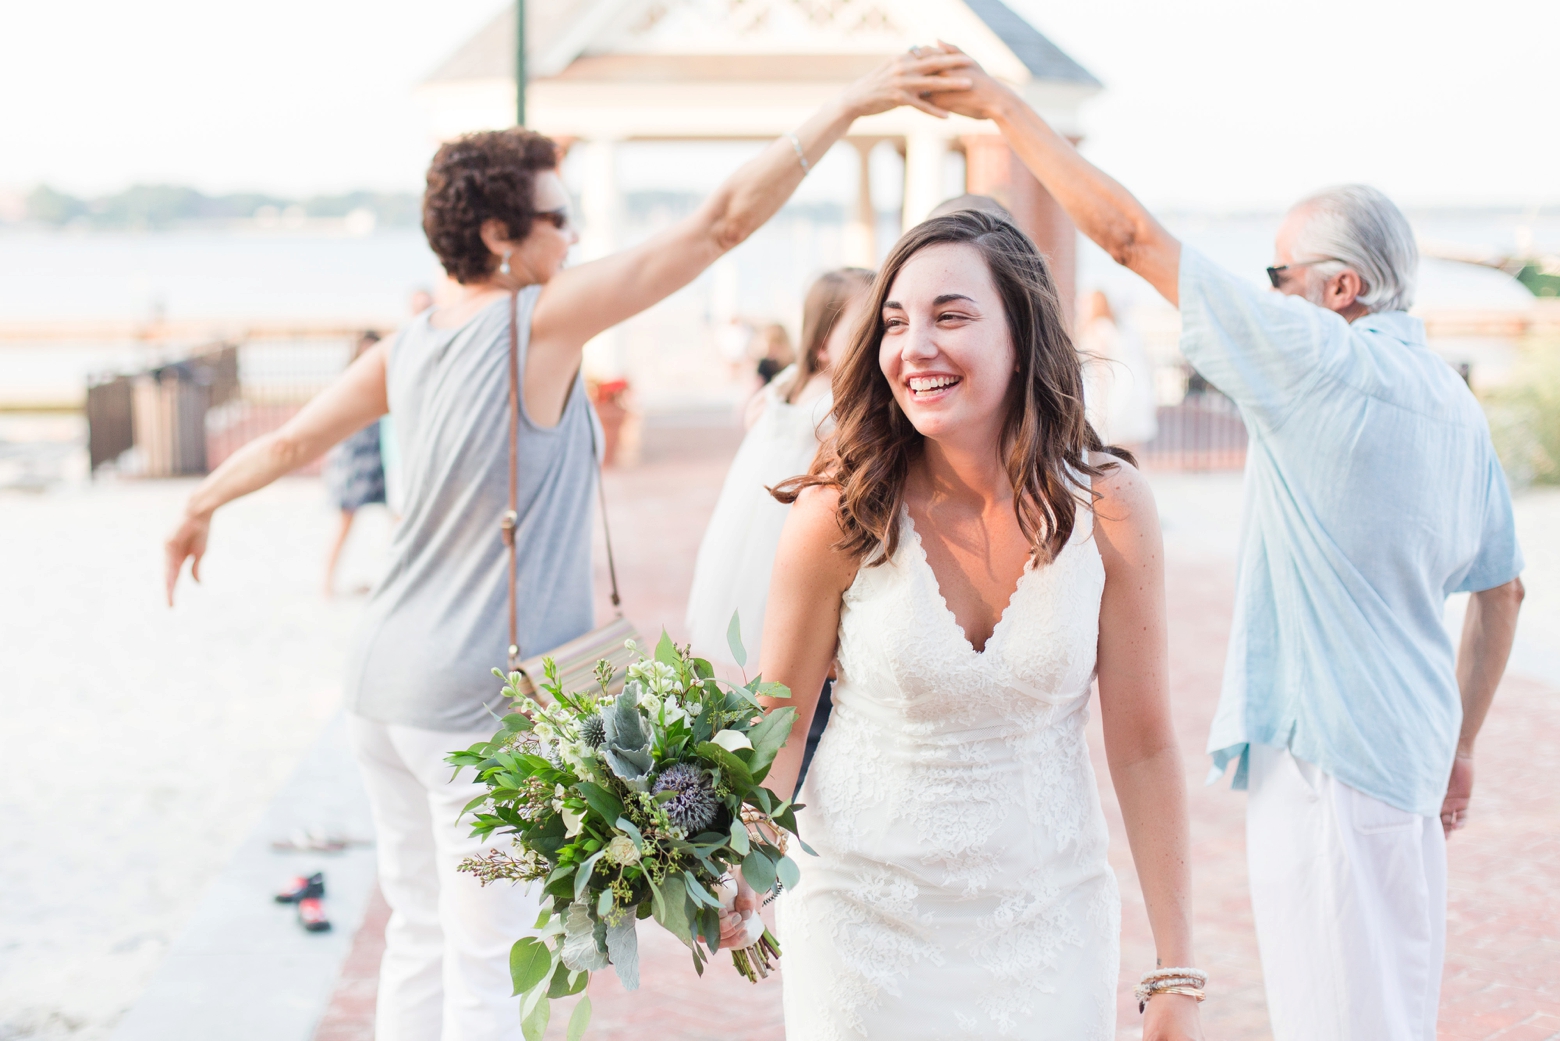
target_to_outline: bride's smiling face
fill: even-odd
[[[879,351],[879,364],[897,403],[919,433],[938,442],[995,441],[1003,425],[1016,359],[1003,302],[980,251],[967,243],[939,243],[920,250],[904,263],[887,292],[880,317],[884,329]]]

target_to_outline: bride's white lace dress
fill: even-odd
[[[778,903],[786,1029],[789,1040],[1007,1038],[1103,1041],[1114,1037],[1119,950],[1119,895],[1106,859],[1107,835],[1084,735],[1104,574],[1088,511],[1080,509],[1074,537],[1050,565],[1027,569],[982,653],[974,650],[943,599],[907,512],[895,558],[877,567],[862,567],[843,600],[833,713],[800,797],[799,830],[819,856],[798,855],[802,881]]]

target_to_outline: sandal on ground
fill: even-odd
[[[308,898],[319,899],[326,895],[323,872],[317,872],[311,876],[294,878],[286,889],[274,895],[275,902],[282,904],[297,903]]]
[[[331,930],[332,926],[326,914],[322,899],[315,897],[307,897],[298,901],[297,906],[298,921],[307,932],[321,932]]]

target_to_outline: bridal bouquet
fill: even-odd
[[[790,697],[787,688],[756,678],[740,687],[715,679],[710,663],[676,646],[663,634],[653,656],[638,655],[619,694],[609,693],[612,666],[599,661],[593,691],[563,691],[553,661],[545,660],[545,704],[522,695],[518,674],[496,672],[516,706],[491,740],[447,757],[458,768],[471,767],[489,791],[468,804],[478,835],[512,835],[512,852],[494,850],[460,865],[486,884],[500,879],[540,883],[544,894],[539,936],[522,938],[511,949],[511,970],[526,1039],[539,1041],[550,1017],[549,1000],[583,991],[591,973],[611,965],[627,990],[638,988],[637,923],[651,917],[689,948],[698,973],[719,947],[722,914],[736,899],[735,869],[759,895],[795,885],[800,870],[786,854],[787,833],[796,836],[795,806],[760,785],[793,726],[795,708],[762,709],[757,696]],[[747,946],[733,950],[733,966],[751,981],[768,974],[779,945],[756,914],[748,921]],[[571,1041],[581,1036],[591,1013],[588,996],[576,1007],[567,1031]],[[745,661],[735,617],[729,638],[738,663]]]

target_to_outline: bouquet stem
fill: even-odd
[[[779,958],[781,953],[778,941],[766,928],[759,940],[749,947],[734,949],[732,953],[734,967],[751,982],[755,983],[761,978],[767,978],[774,965],[774,960]]]

